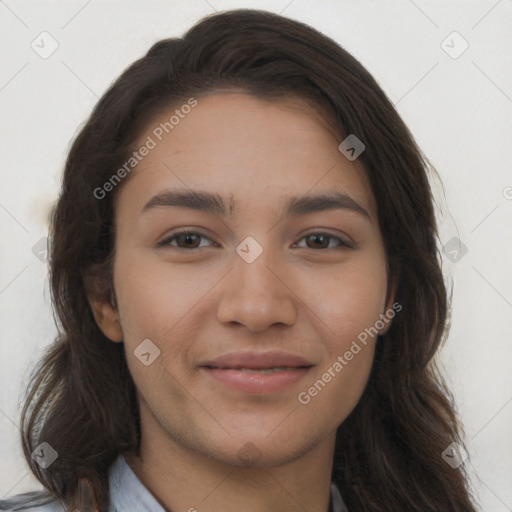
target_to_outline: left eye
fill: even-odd
[[[178,243],[178,248],[189,249],[193,249],[201,247],[195,244],[201,238],[203,238],[211,241],[211,239],[197,232],[187,231],[182,232],[176,233],[167,238],[164,239],[157,244],[158,247],[165,246],[171,246],[176,247],[175,245],[170,243],[175,239],[176,239]],[[185,245],[179,245],[181,241]],[[214,242],[214,244],[219,245]]]
[[[176,247],[184,249],[195,249],[205,247],[200,245],[200,238],[211,241],[215,246],[219,247],[219,244],[202,234],[197,232],[187,231],[183,231],[172,235],[157,243],[157,247],[167,246]],[[311,233],[301,238],[301,240],[306,240],[306,243],[311,242],[317,246],[306,246],[306,248],[319,249],[327,249],[339,247],[353,248],[352,244],[341,238],[327,233],[322,233]],[[338,243],[333,247],[330,242],[335,239]],[[178,245],[172,244],[175,239]],[[294,246],[299,247],[296,243]]]
[[[352,244],[345,240],[339,237],[337,237],[328,233],[318,233],[314,232],[304,236],[301,240],[311,241],[318,246],[316,247],[307,247],[305,248],[327,249],[336,247],[330,247],[330,240],[337,240],[338,242],[337,247],[353,248]]]

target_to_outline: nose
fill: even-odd
[[[217,314],[218,320],[222,323],[233,323],[242,325],[252,332],[262,332],[274,325],[293,325],[297,318],[296,297],[282,271],[270,257],[270,251],[266,250],[252,263],[248,263],[236,254],[234,258],[234,268],[227,275],[223,281],[223,288]]]

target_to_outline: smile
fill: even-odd
[[[314,365],[309,359],[296,354],[276,350],[267,352],[247,351],[229,352],[210,360],[204,361],[199,368],[210,378],[229,388],[248,393],[274,393],[282,390],[296,383],[303,378]]]

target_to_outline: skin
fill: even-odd
[[[141,162],[119,192],[115,206],[116,228],[114,278],[117,309],[106,303],[91,302],[98,325],[110,340],[125,343],[129,368],[138,389],[142,429],[141,456],[126,456],[133,471],[166,509],[176,511],[297,511],[323,512],[327,511],[336,430],[359,401],[370,374],[376,337],[371,340],[306,406],[297,401],[298,394],[309,389],[366,328],[372,326],[394,301],[388,294],[384,246],[378,225],[375,203],[360,162],[351,162],[338,150],[339,140],[316,111],[300,100],[264,101],[239,92],[218,92],[199,98],[197,105]],[[234,350],[283,350],[306,357],[314,365],[303,379],[276,393],[253,394],[227,388],[198,368],[199,363]],[[216,192],[227,200],[231,193],[237,209],[225,218],[189,208],[158,206],[141,214],[142,207],[160,190],[177,188]],[[283,197],[335,191],[347,194],[368,212],[369,217],[347,209],[331,209],[286,219],[281,216]],[[162,351],[159,357],[147,367],[134,355],[135,348],[147,337]],[[249,235],[261,245],[263,253],[249,265],[234,250]],[[202,233],[203,238],[175,238],[169,246],[157,247],[156,243],[185,228]],[[138,140],[142,144],[158,124],[170,118],[167,110],[154,120]],[[239,450],[250,450],[255,456],[252,464],[242,462]],[[331,237],[322,242],[306,235],[327,232]],[[337,237],[350,242],[354,247],[340,246]]]

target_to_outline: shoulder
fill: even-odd
[[[35,512],[65,512],[65,507],[54,497],[49,493],[45,491],[37,491],[17,495],[0,501],[0,512],[14,512],[18,511]]]

